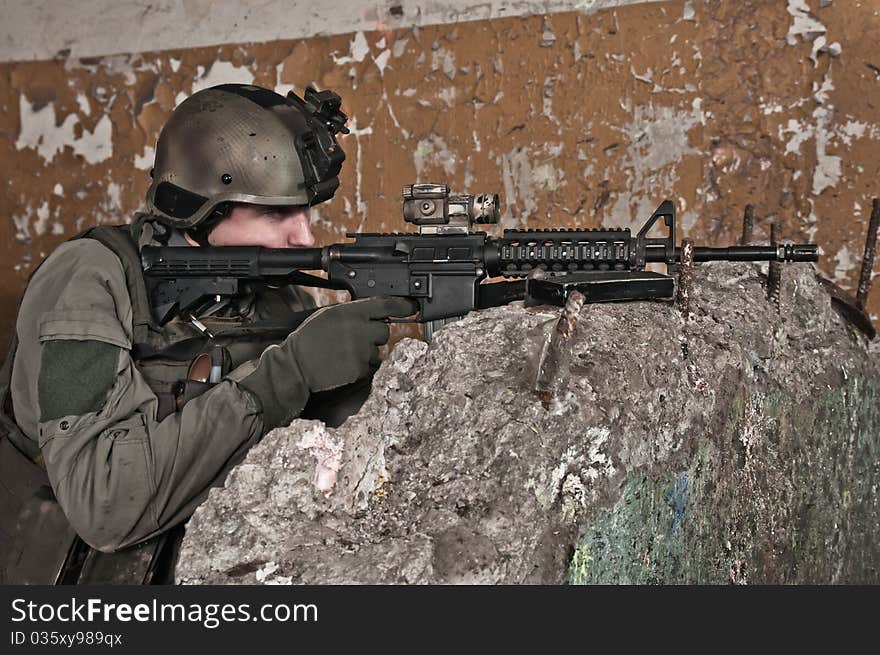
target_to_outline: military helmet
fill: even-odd
[[[286,97],[267,89],[250,85],[225,84],[196,92],[176,107],[159,136],[151,183],[146,198],[148,211],[167,224],[179,228],[193,228],[211,217],[219,207],[231,202],[267,205],[313,205],[331,198],[339,184],[338,175],[345,156],[335,137],[336,132],[349,133],[344,125],[348,117],[339,110],[340,100],[336,93],[307,88],[303,100],[291,91]]]

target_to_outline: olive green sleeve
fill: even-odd
[[[119,351],[119,371],[104,405],[97,411],[58,417],[40,423],[40,446],[55,493],[73,527],[86,542],[99,550],[110,551],[144,540],[187,518],[205,498],[211,486],[220,483],[231,468],[263,434],[260,407],[236,382],[225,380],[161,421],[155,420],[156,398],[131,362],[127,352]]]
[[[61,246],[31,280],[17,324],[21,342],[14,368],[16,417],[24,417],[28,434],[37,439],[55,495],[75,530],[88,544],[107,552],[142,541],[186,519],[214,485],[221,484],[229,470],[265,432],[260,404],[230,376],[174,414],[157,420],[158,399],[131,360],[131,310],[121,265],[112,253],[98,243]]]

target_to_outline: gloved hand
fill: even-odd
[[[417,311],[416,303],[404,298],[371,298],[321,308],[310,316],[278,346],[271,346],[264,351],[254,372],[238,383],[257,397],[262,405],[264,429],[285,425],[303,409],[311,393],[333,389],[367,377],[379,363],[378,346],[387,343],[390,328],[383,320],[391,316],[398,317],[409,316]]]

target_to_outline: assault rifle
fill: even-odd
[[[629,228],[505,230],[500,238],[475,230],[475,226],[498,223],[499,199],[497,194],[451,195],[446,184],[414,184],[403,187],[403,217],[420,229],[417,233],[347,233],[354,241],[317,248],[270,249],[258,247],[144,247],[141,261],[156,319],[162,324],[176,315],[194,317],[238,294],[242,283],[295,284],[345,290],[355,299],[373,296],[402,296],[418,302],[419,310],[415,320],[426,323],[426,337],[443,324],[476,309],[497,306],[529,295],[545,302],[563,304],[567,292],[576,287],[591,302],[667,299],[675,295],[672,276],[644,270],[649,263],[665,264],[667,273],[677,271],[682,249],[675,245],[675,207],[669,199],[663,202],[634,237]],[[819,256],[815,244],[787,244],[775,246],[693,247],[693,260],[816,262]],[[666,229],[665,236],[647,236],[661,218]],[[326,271],[327,279],[303,271]],[[528,274],[539,267],[544,275],[540,277]],[[487,282],[496,277],[508,278],[498,282]]]

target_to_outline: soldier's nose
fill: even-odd
[[[314,245],[315,239],[311,229],[308,213],[307,211],[296,216],[292,224],[288,237],[288,242],[291,247],[310,247]]]

